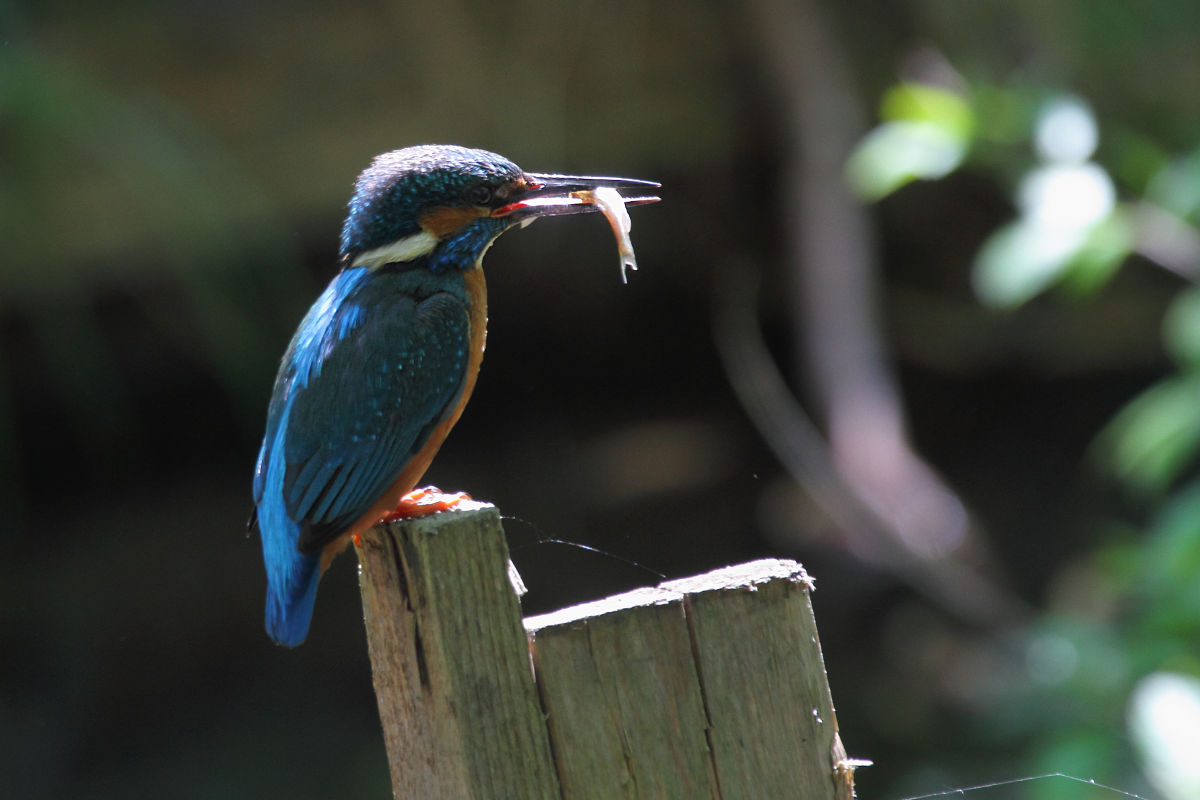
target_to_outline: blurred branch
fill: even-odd
[[[796,481],[839,528],[856,536],[858,554],[877,567],[891,571],[962,619],[978,624],[995,625],[1025,616],[1023,605],[990,579],[950,555],[938,558],[912,552],[887,518],[881,517],[861,495],[861,489],[846,480],[836,467],[821,434],[796,401],[762,339],[755,313],[758,281],[751,268],[720,270],[713,332],[724,369],[737,396],[764,439]]]
[[[790,396],[764,351],[751,357],[745,310],[725,310],[721,348],[732,380],[762,432],[805,487],[824,497],[823,505],[844,520],[847,535],[861,538],[858,548],[884,564],[899,558],[902,569],[919,585],[975,617],[993,617],[1011,603],[997,589],[986,590],[945,555],[969,548],[979,554],[982,543],[968,541],[967,514],[961,501],[916,454],[908,440],[902,404],[878,329],[876,266],[870,227],[860,204],[850,194],[843,175],[847,156],[866,128],[838,48],[812,0],[755,0],[750,7],[759,47],[786,113],[786,150],[781,171],[793,282],[792,296],[801,368],[810,377],[828,428],[828,447]],[[844,508],[851,498],[857,509],[848,520]]]

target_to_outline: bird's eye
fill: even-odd
[[[470,203],[476,205],[486,205],[492,200],[493,194],[491,188],[485,185],[475,185],[466,190],[463,197]]]

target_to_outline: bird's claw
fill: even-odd
[[[470,495],[464,492],[444,493],[435,486],[427,486],[412,491],[403,496],[395,509],[383,517],[381,522],[391,522],[424,516],[452,509],[464,501],[471,500]]]

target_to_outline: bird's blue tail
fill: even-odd
[[[320,576],[320,553],[301,553],[297,547],[301,526],[288,515],[283,496],[283,485],[286,469],[283,438],[279,432],[286,430],[290,407],[285,407],[281,415],[275,416],[273,408],[255,472],[254,493],[258,526],[261,534],[264,560],[267,576],[265,627],[272,639],[285,646],[294,647],[305,641],[310,624]]]
[[[309,629],[320,576],[320,554],[302,554],[295,551],[290,557],[284,575],[269,576],[265,623],[268,634],[277,642],[288,647],[294,647],[304,642]],[[270,578],[282,578],[279,582]]]

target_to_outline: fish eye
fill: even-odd
[[[477,184],[467,189],[464,193],[464,199],[468,202],[474,205],[487,205],[493,199],[493,193],[491,188],[485,185]]]

